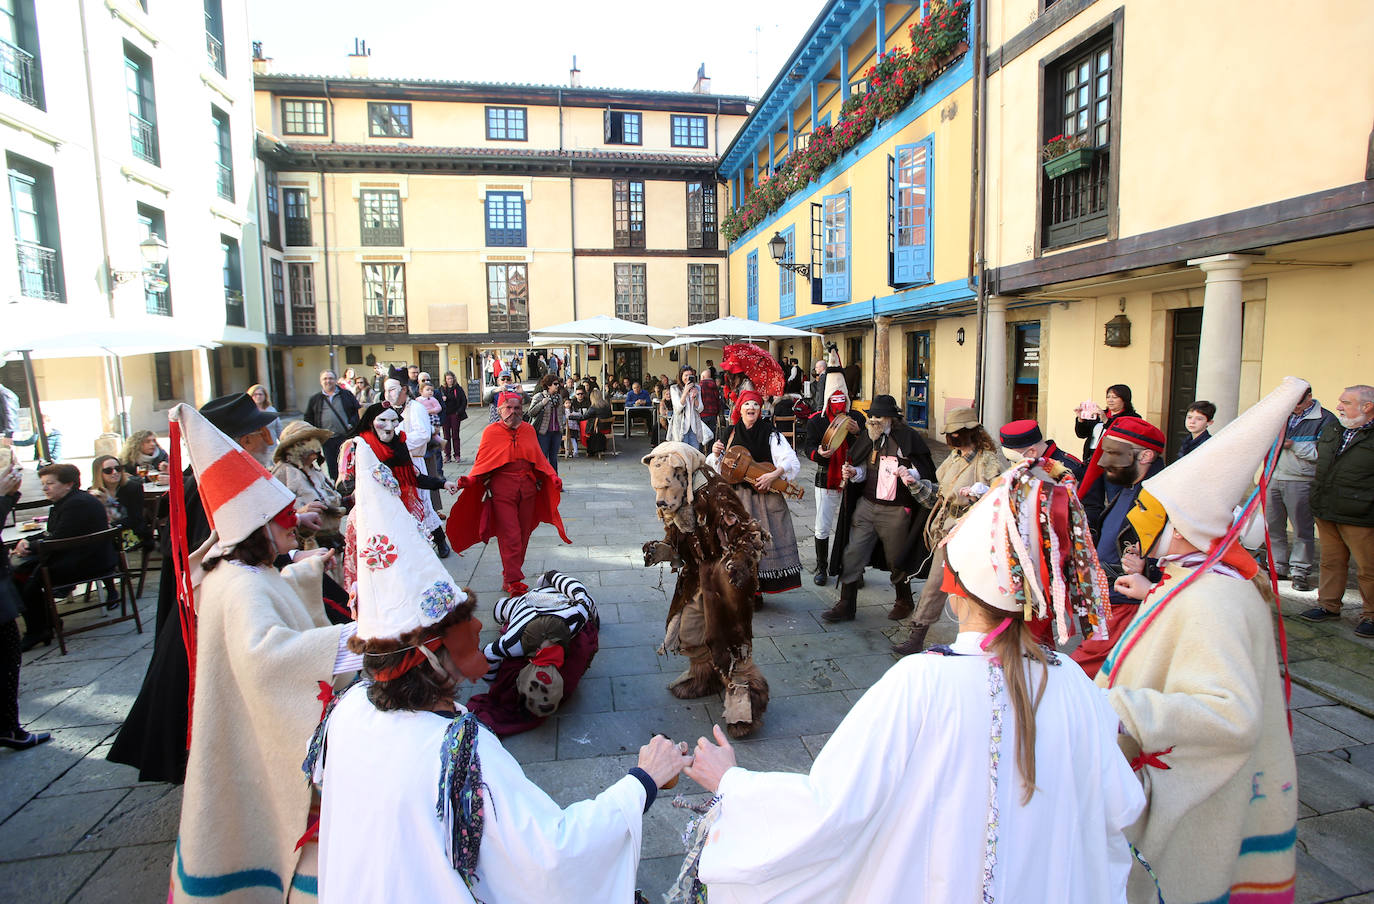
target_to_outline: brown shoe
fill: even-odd
[[[855,582],[840,585],[840,596],[837,602],[829,609],[822,613],[822,619],[830,623],[855,620],[856,615],[858,586]]]
[[[888,620],[900,621],[912,615],[914,611],[914,604],[910,584],[907,580],[903,580],[894,586],[896,597],[892,607],[887,615]]]
[[[891,645],[892,653],[900,658],[909,655],[921,653],[924,648],[924,643],[929,626],[925,625],[914,625],[908,638],[904,643]]]

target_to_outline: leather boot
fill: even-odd
[[[904,579],[894,586],[896,596],[894,603],[887,616],[888,620],[901,621],[914,613],[914,603],[909,580]]]
[[[840,596],[837,602],[829,609],[822,613],[822,618],[826,621],[832,623],[854,620],[856,616],[858,585],[852,582],[840,585]]]
[[[450,554],[450,549],[446,539],[444,528],[437,528],[432,532],[431,537],[435,544],[437,556],[442,559],[447,558]]]
[[[929,629],[929,625],[913,625],[908,639],[901,644],[892,644],[891,649],[893,654],[899,657],[920,653],[924,648],[924,642]]]
[[[829,550],[829,539],[822,539],[816,538],[815,543],[816,567],[813,578],[816,585],[823,586],[827,585]]]

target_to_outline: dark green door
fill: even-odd
[[[1173,323],[1170,371],[1171,376],[1168,413],[1165,428],[1168,439],[1167,452],[1167,461],[1174,461],[1183,438],[1187,434],[1184,424],[1188,407],[1195,401],[1202,315],[1202,308],[1177,309],[1171,313]]]

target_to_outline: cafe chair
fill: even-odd
[[[123,529],[116,527],[77,537],[46,540],[43,544],[38,570],[50,618],[62,655],[66,655],[65,637],[133,619],[139,634],[143,632],[126,556],[119,541]],[[86,548],[98,548],[101,544],[113,545],[117,554],[114,568],[102,574],[83,575],[75,580],[60,574],[54,577],[47,566],[48,557],[57,553]],[[97,600],[92,603],[90,588],[102,584],[106,579],[114,580],[120,591],[119,615],[71,628],[64,627],[64,618],[88,611],[105,610],[106,606],[101,594],[96,594]],[[73,592],[76,585],[88,585],[85,600],[78,602]],[[60,611],[59,603],[68,607]],[[58,598],[59,589],[63,597]]]

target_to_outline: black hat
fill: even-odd
[[[1027,419],[1014,421],[1007,424],[1000,430],[1000,438],[1002,446],[1012,449],[1026,449],[1043,441],[1043,436],[1037,421]]]
[[[880,417],[903,418],[902,413],[899,409],[893,396],[884,394],[875,396],[868,411],[868,417]]]
[[[253,433],[277,419],[278,413],[261,411],[251,397],[241,392],[223,396],[209,401],[199,408],[199,412],[214,426],[227,436],[233,439]]]

